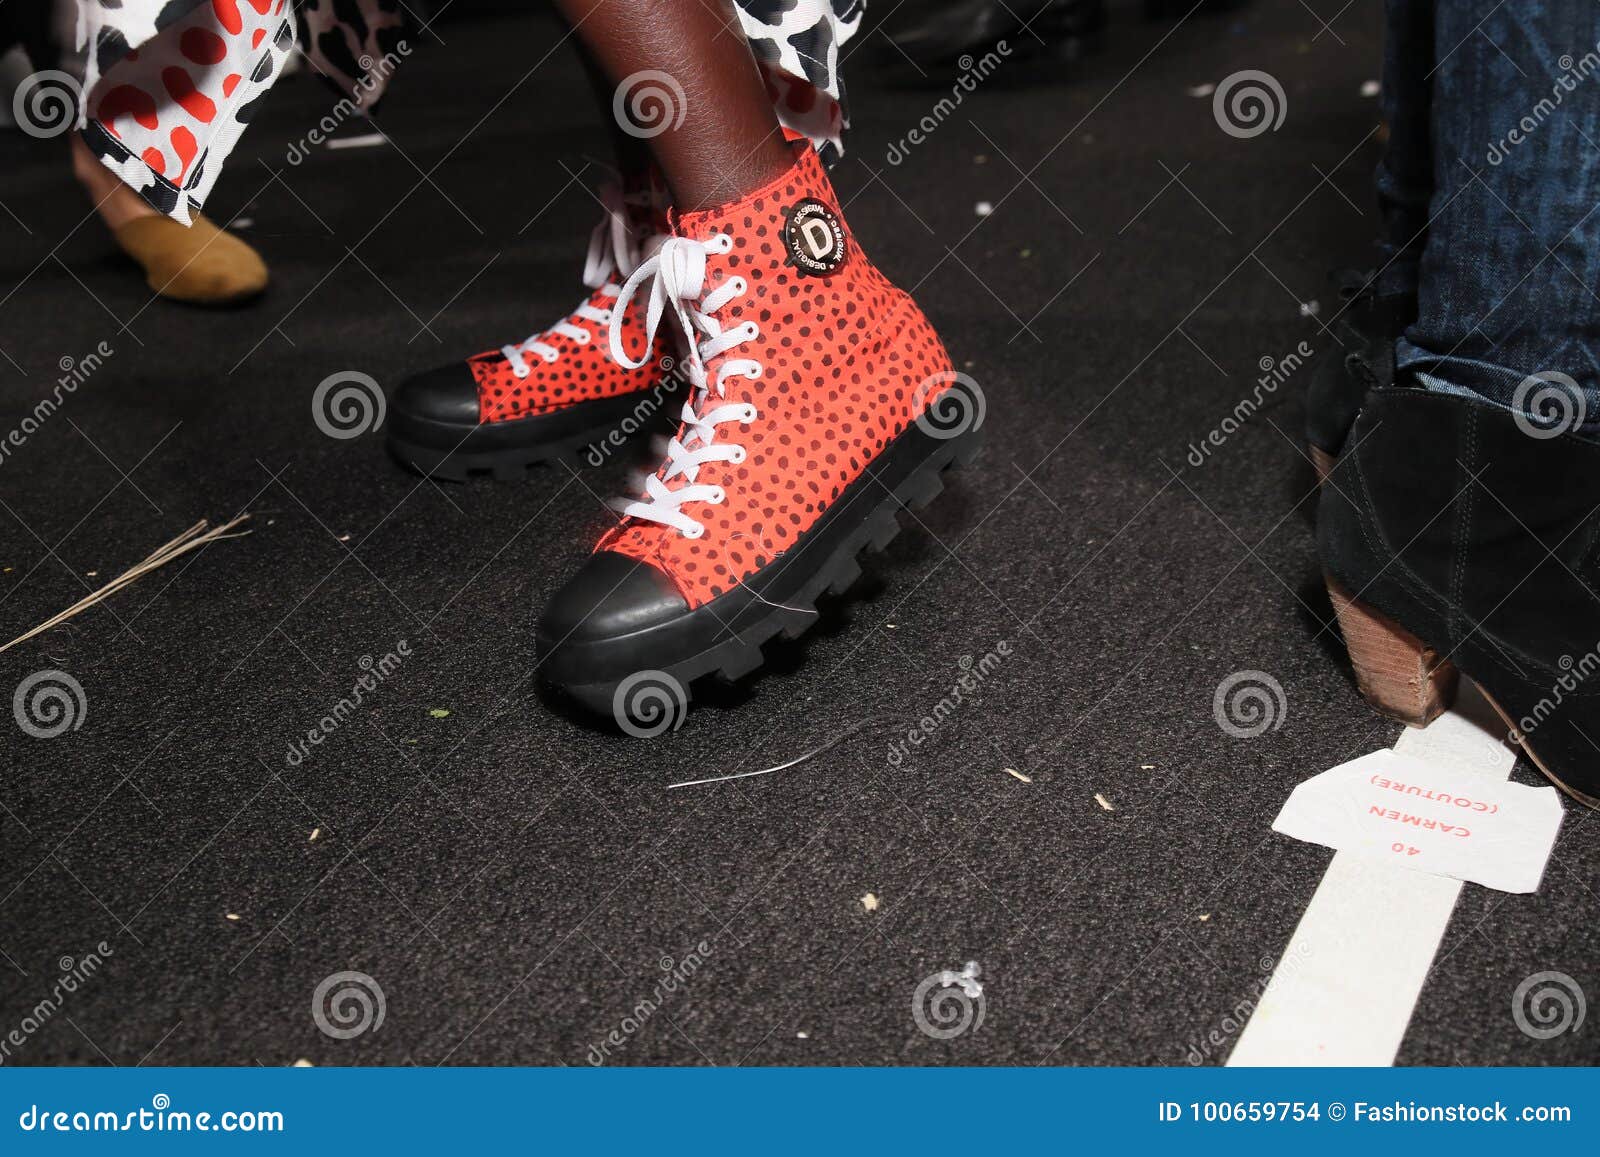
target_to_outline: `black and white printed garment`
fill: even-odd
[[[228,155],[298,45],[315,71],[335,85],[358,112],[370,112],[382,97],[395,70],[412,51],[415,5],[393,0],[243,0],[78,0],[77,49],[86,56],[79,124],[85,140],[105,165],[161,212],[185,224],[200,210]],[[838,70],[840,46],[858,31],[866,0],[736,0],[739,16],[783,125],[808,136],[827,157],[839,156],[846,119]]]

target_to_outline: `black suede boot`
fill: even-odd
[[[1600,806],[1600,482],[1600,442],[1472,398],[1397,385],[1367,394],[1344,452],[1322,489],[1318,521],[1319,547],[1329,589],[1363,694],[1376,709],[1411,725],[1423,725],[1449,705],[1459,672],[1477,684],[1507,723],[1510,737],[1557,786],[1590,806]]]

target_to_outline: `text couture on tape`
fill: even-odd
[[[1564,812],[1555,789],[1525,786],[1414,758],[1386,749],[1349,761],[1296,786],[1272,828],[1294,838],[1381,859],[1417,871],[1469,881],[1510,893],[1531,893],[1537,889]]]

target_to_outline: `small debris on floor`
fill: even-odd
[[[809,1039],[809,1033],[802,1031],[798,1031],[796,1034],[797,1039],[804,1040]]]
[[[1313,300],[1300,303],[1299,312],[1301,317],[1317,317],[1320,313],[1320,302],[1314,299]]]
[[[230,921],[237,922],[241,920],[241,917],[235,913],[229,912],[225,914],[225,918]]]
[[[973,159],[974,164],[982,165],[987,163],[988,157],[984,154],[976,154]]]
[[[1360,90],[1360,95],[1365,98],[1375,98],[1380,94],[1381,88],[1380,82],[1374,79],[1370,79],[1362,83]]]
[[[1153,764],[1141,764],[1140,767],[1141,770],[1151,770],[1155,769],[1157,765]]]
[[[1109,812],[1116,810],[1113,804],[1101,793],[1097,792],[1094,796],[1095,802],[1104,810]]]
[[[879,906],[879,901],[874,893],[869,892],[862,897],[860,902],[865,911],[870,912],[876,911]]]
[[[382,145],[386,143],[386,139],[383,134],[376,132],[333,139],[327,141],[325,147],[331,150],[366,148]]]
[[[891,623],[885,623],[886,629],[897,629],[897,625],[891,622]]]
[[[982,971],[977,961],[968,961],[959,973],[949,970],[942,970],[938,975],[940,987],[959,986],[968,998],[977,999],[983,995],[983,985],[976,979]]]
[[[1212,914],[1208,912],[1199,915],[1197,919],[1201,922],[1208,922],[1210,919]]]
[[[292,1067],[314,1067],[312,1062],[304,1058],[300,1058],[293,1062]]]
[[[338,537],[338,541],[343,542],[348,542],[352,536],[349,532]]]
[[[861,719],[818,746],[785,762],[759,770],[673,783],[665,786],[669,790],[771,774],[802,764],[827,751],[864,728],[892,724],[894,720],[875,716]]]
[[[231,227],[235,230],[243,230],[248,229],[254,225],[254,220],[250,217],[239,217],[232,222]]]
[[[310,834],[308,842],[314,842],[319,838],[321,830],[319,827],[314,828]]]
[[[1030,777],[1012,768],[1007,767],[1003,770],[1014,778],[1026,784],[1030,784],[1034,781]]]
[[[433,708],[429,710],[429,714],[432,718],[439,719],[448,717],[451,713],[450,709],[438,708]]]
[[[980,201],[975,206],[975,212],[978,217],[986,217],[992,214],[994,210],[992,203],[987,201]]]
[[[1203,98],[1212,95],[1216,87],[1214,83],[1204,83],[1198,85],[1192,86],[1187,89],[1188,96],[1195,98]]]
[[[1031,248],[1025,248],[1020,251],[1019,257],[1026,260],[1032,256],[1032,252]]]
[[[86,577],[95,577],[99,574],[97,570],[91,570],[85,572]]]

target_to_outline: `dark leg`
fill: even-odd
[[[577,50],[598,106],[603,112],[624,188],[639,187],[648,181],[648,174],[653,158],[648,142],[644,138],[623,131],[610,112],[615,88],[589,50],[580,43]]]
[[[1386,295],[1415,295],[1434,179],[1430,120],[1434,64],[1434,0],[1387,0],[1382,98],[1383,112],[1390,134],[1376,174],[1376,187],[1384,228],[1378,291]]]
[[[1592,287],[1600,284],[1600,167],[1593,162],[1593,143],[1600,132],[1600,91],[1587,74],[1597,66],[1600,12],[1579,0],[1518,0],[1480,20],[1455,5],[1438,5],[1432,109],[1433,216],[1421,262],[1420,315],[1399,348],[1399,368],[1420,374],[1428,387],[1465,390],[1516,409],[1560,400],[1592,427],[1600,416],[1600,303]]]
[[[646,140],[665,176],[680,210],[695,210],[733,200],[769,182],[794,163],[730,0],[555,0],[610,84],[604,111],[610,116],[619,94],[625,107],[637,95],[646,120],[635,122],[635,132],[650,134]],[[649,104],[645,89],[664,94],[671,107]],[[639,78],[639,73],[663,73],[672,83],[659,78]]]

